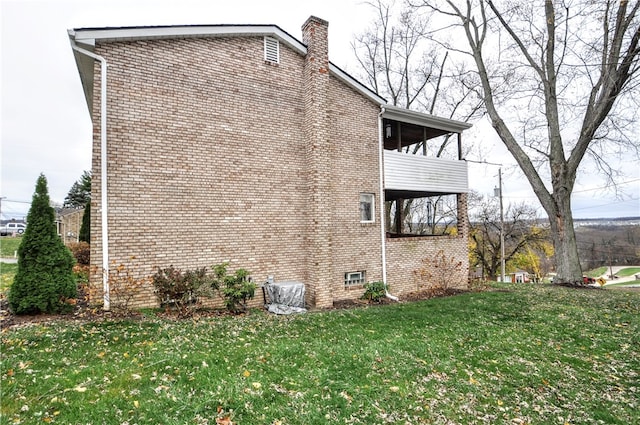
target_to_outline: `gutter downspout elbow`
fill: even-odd
[[[71,46],[73,50],[99,61],[101,64],[101,121],[100,125],[101,133],[101,193],[101,225],[102,247],[103,285],[103,308],[106,312],[110,310],[109,262],[108,222],[107,183],[107,69],[108,65],[105,58],[76,45],[75,40],[71,39]]]
[[[381,247],[382,270],[384,291],[386,297],[394,301],[399,301],[398,297],[392,295],[388,292],[386,262],[386,240],[385,217],[384,185],[384,169],[383,152],[384,148],[383,135],[383,125],[382,116],[386,110],[381,104],[381,110],[378,119],[379,153],[379,168],[380,210]]]

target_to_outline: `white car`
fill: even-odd
[[[5,235],[18,234],[23,234],[26,228],[26,225],[22,223],[8,223],[0,227],[0,235],[5,236]]]

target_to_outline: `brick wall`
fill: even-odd
[[[279,65],[263,61],[263,37],[217,37],[98,43],[95,51],[108,60],[108,167],[110,268],[124,265],[139,279],[149,278],[158,267],[174,266],[183,270],[229,262],[229,269],[247,268],[257,284],[272,274],[277,281],[292,280],[305,282],[309,304],[327,308],[336,300],[360,297],[363,287],[344,287],[344,274],[366,270],[366,281],[382,280],[379,208],[378,120],[379,106],[329,74],[326,21],[311,17],[303,27],[303,41],[309,46],[306,58],[281,43]],[[416,278],[418,272],[433,265],[423,261],[440,255],[460,261],[460,283],[465,286],[468,273],[466,195],[460,195],[458,236],[386,240],[387,274],[392,293],[400,295],[434,283]],[[91,259],[95,270],[92,280],[101,299],[101,269],[100,66],[95,65],[93,119],[94,125]],[[359,200],[361,192],[375,195],[375,223],[360,223]],[[147,282],[131,306],[156,306],[151,284]],[[252,305],[262,302],[259,292]]]
[[[455,288],[464,289],[468,288],[468,271],[469,267],[467,241],[466,237],[458,236],[431,236],[427,237],[391,238],[386,240],[387,270],[389,293],[400,297],[408,293],[426,289],[444,284]]]
[[[151,276],[157,267],[174,266],[185,270],[229,261],[231,270],[247,268],[258,284],[273,274],[277,280],[299,280],[308,286],[309,300],[320,306],[329,306],[335,297],[344,296],[343,279],[345,271],[366,269],[372,278],[380,274],[379,226],[359,224],[359,192],[377,192],[377,106],[327,74],[320,86],[330,96],[323,104],[309,94],[305,81],[305,58],[281,43],[281,60],[277,66],[263,61],[263,37],[229,37],[98,43],[95,51],[108,60],[108,130],[109,254],[112,266],[126,264],[140,278]],[[92,265],[101,268],[100,69],[96,64],[94,84],[94,121],[92,217]],[[148,283],[132,305],[139,306],[156,305],[152,286]],[[323,121],[316,134],[308,122],[315,119]],[[91,277],[96,288],[101,288],[100,272]]]
[[[334,242],[332,251],[333,261],[333,296],[334,300],[359,298],[364,291],[361,287],[344,288],[344,276],[345,272],[366,271],[366,280],[371,282],[382,280],[382,262],[380,224],[378,207],[380,198],[379,183],[378,141],[378,119],[379,107],[351,90],[345,90],[343,85],[333,78],[330,90],[330,97],[333,105],[341,106],[331,114],[331,127],[334,134],[334,142],[338,150],[334,164],[334,180],[332,188]],[[359,199],[361,193],[373,193],[375,197],[374,223],[360,223]]]
[[[448,236],[431,236],[400,238],[386,238],[387,275],[391,293],[395,295],[401,295],[435,286],[446,285],[460,289],[468,289],[469,277],[468,236],[469,229],[467,203],[467,193],[457,195],[457,208],[458,214],[457,235]]]

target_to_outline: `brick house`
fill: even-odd
[[[82,220],[84,213],[84,208],[76,209],[78,208],[63,208],[56,211],[56,222],[57,232],[65,244],[75,243],[79,241],[80,229],[82,225]]]
[[[404,147],[446,135],[456,135],[460,153],[461,134],[468,124],[394,107],[328,60],[328,22],[311,16],[302,27],[302,43],[275,25],[176,26],[80,29],[68,31],[94,128],[91,261],[98,269],[136,257],[136,274],[150,277],[158,267],[175,266],[185,270],[229,261],[229,269],[246,268],[258,284],[274,275],[276,281],[303,281],[309,306],[330,307],[335,300],[360,298],[365,282],[385,280],[392,294],[400,297],[431,283],[425,271],[440,252],[457,262],[456,281],[464,287],[468,277],[466,192],[468,187],[466,162],[459,158],[445,159],[399,153]],[[455,231],[440,235],[405,235],[404,225],[385,225],[395,206],[409,199],[422,199],[444,195],[453,199],[457,213]],[[139,306],[156,305],[152,287],[136,301]],[[98,274],[91,281],[99,286],[101,278]]]

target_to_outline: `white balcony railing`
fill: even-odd
[[[394,151],[384,150],[384,186],[386,190],[414,191],[421,192],[452,193],[468,193],[468,178],[467,163],[463,161],[413,155]]]

